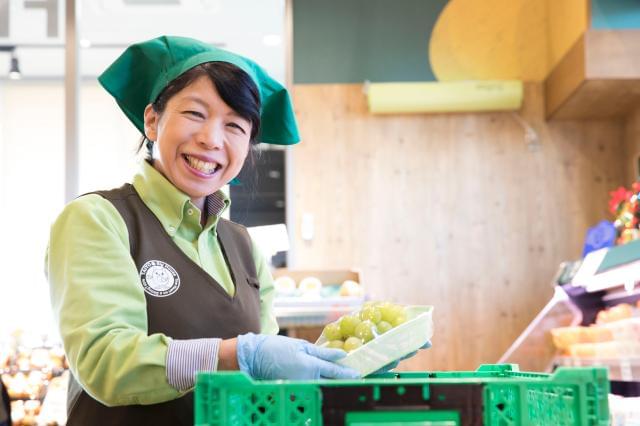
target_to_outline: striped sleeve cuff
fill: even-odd
[[[195,383],[195,373],[198,371],[216,371],[218,362],[218,355],[221,339],[217,338],[202,338],[204,339],[172,340],[169,344],[166,365],[166,372],[168,381],[170,385],[180,391],[186,391],[194,387]]]

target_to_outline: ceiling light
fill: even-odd
[[[14,52],[12,51],[11,55],[9,75],[9,79],[16,80],[20,79],[21,77],[21,71],[20,73],[18,58],[16,57]]]
[[[80,47],[84,48],[88,48],[91,47],[91,41],[87,39],[81,39],[79,43]]]
[[[268,46],[276,46],[280,45],[282,41],[282,37],[280,35],[276,34],[268,34],[270,35],[265,35],[262,40],[263,44],[267,45]]]

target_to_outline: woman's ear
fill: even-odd
[[[157,141],[157,127],[158,123],[159,115],[153,108],[152,104],[148,104],[144,111],[144,127],[146,138],[152,141]]]

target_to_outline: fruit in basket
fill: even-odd
[[[394,318],[391,323],[393,327],[396,327],[402,324],[407,321],[407,318],[405,313],[403,312],[399,312]]]
[[[319,294],[322,288],[322,281],[316,277],[306,277],[301,280],[298,286],[300,290],[301,290],[303,294]]]
[[[404,315],[404,309],[402,306],[388,302],[378,304],[378,308],[381,313],[381,319],[390,323],[393,324],[395,319],[400,315]]]
[[[323,330],[322,334],[327,340],[332,341],[341,341],[342,337],[341,328],[339,324],[334,322],[327,325]]]
[[[567,350],[571,344],[579,343],[583,341],[582,337],[584,333],[585,327],[577,326],[572,327],[564,327],[554,328],[550,330],[550,331],[554,345],[560,350]]]
[[[393,327],[389,322],[385,321],[382,321],[378,322],[376,327],[377,331],[378,334],[382,334],[392,329]]]
[[[343,348],[346,352],[350,352],[358,348],[363,345],[363,343],[361,339],[352,336],[352,337],[347,338],[344,344]]]
[[[332,340],[328,342],[327,347],[329,348],[344,349],[344,342],[341,340]]]
[[[362,322],[358,315],[349,314],[344,316],[340,318],[339,322],[340,326],[340,330],[344,338],[355,335],[355,331],[357,326]]]
[[[361,310],[359,315],[361,320],[368,320],[376,324],[382,320],[382,314],[379,308],[374,306],[366,306]]]
[[[280,276],[274,280],[274,287],[276,291],[279,295],[290,296],[295,294],[296,288],[296,282],[292,277],[288,276]]]
[[[351,313],[343,316],[336,321],[326,325],[322,332],[322,346],[333,348],[341,348],[348,352],[357,348],[407,321],[407,315],[403,306],[387,302],[366,302],[360,311]]]
[[[358,283],[352,280],[346,280],[341,284],[339,292],[340,296],[349,297],[363,297],[364,293],[362,286]]]
[[[373,330],[374,326],[374,323],[368,320],[364,320],[355,328],[355,336],[361,339],[365,344],[374,338],[374,334]]]
[[[612,307],[598,312],[596,319],[597,324],[607,323],[629,318],[633,317],[633,309],[631,305],[626,303],[622,303]]]

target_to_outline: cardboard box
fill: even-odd
[[[306,277],[315,277],[322,281],[323,287],[334,286],[332,293],[336,296],[309,298],[297,296],[283,297],[276,297],[274,303],[274,312],[281,329],[286,329],[288,336],[301,338],[313,342],[318,338],[326,324],[335,320],[343,315],[359,309],[366,297],[344,297],[337,294],[339,288],[345,280],[352,280],[362,285],[360,272],[354,269],[350,270],[299,270],[280,268],[273,272],[274,279],[283,276],[289,276],[295,281],[297,286]]]

